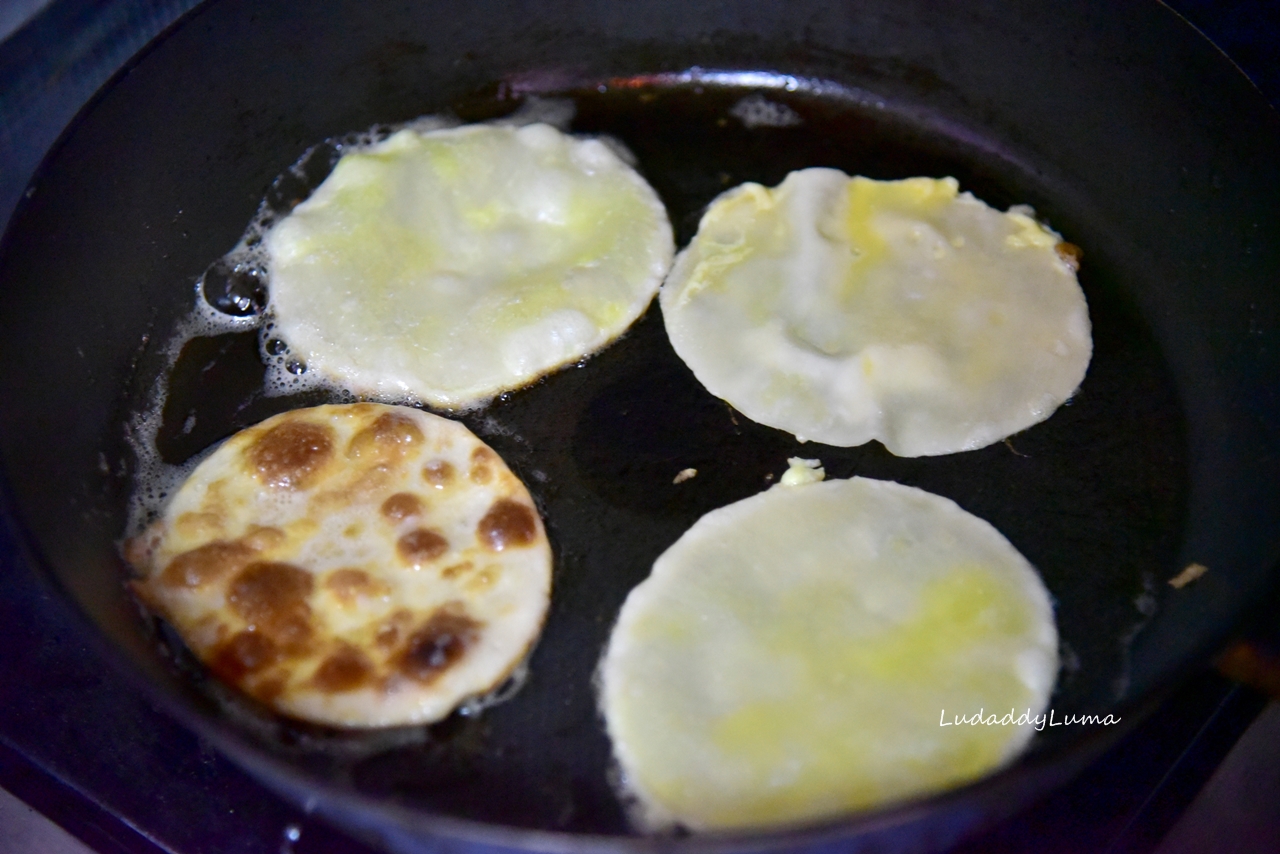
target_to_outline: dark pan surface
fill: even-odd
[[[1184,423],[1169,376],[1148,330],[1107,277],[1086,266],[1083,278],[1095,320],[1095,355],[1088,380],[1071,404],[1044,425],[984,450],[932,459],[895,458],[876,443],[852,449],[799,443],[787,434],[753,423],[704,390],[670,348],[656,305],[620,344],[581,364],[461,419],[500,453],[530,487],[546,519],[558,558],[553,608],[526,685],[514,700],[473,719],[456,717],[431,729],[423,743],[384,749],[388,737],[337,735],[295,726],[260,723],[267,744],[294,746],[356,789],[486,821],[591,832],[622,832],[626,827],[607,781],[609,748],[596,714],[591,677],[615,616],[629,590],[646,577],[655,558],[704,513],[763,490],[785,469],[787,456],[817,456],[834,478],[861,475],[909,483],[952,498],[1005,532],[1042,572],[1056,599],[1067,665],[1054,705],[1059,714],[1091,713],[1112,707],[1127,679],[1127,641],[1154,609],[1154,578],[1170,576],[1186,512],[1187,455]],[[601,96],[594,88],[566,93],[579,108],[574,130],[614,135],[632,148],[687,242],[706,203],[722,189],[750,179],[774,185],[793,168],[819,164],[884,178],[952,174],[1001,208],[1044,191],[940,138],[916,138],[910,125],[874,107],[805,92],[773,94],[805,119],[800,126],[750,130],[725,116],[752,88],[647,85]],[[287,408],[337,400],[320,392],[287,399],[262,397],[257,332],[199,338],[187,345],[172,373],[158,446],[171,463],[181,463],[227,434]],[[148,359],[140,366],[137,407],[143,407],[155,378]],[[674,474],[690,466],[700,473],[691,482],[673,485]]]
[[[1231,69],[1163,10],[1065,15],[1016,4],[943,12],[894,4],[568,6],[522,21],[507,7],[388,8],[377,19],[335,0],[307,13],[225,0],[201,9],[104,93],[56,149],[7,237],[0,265],[0,358],[20,368],[3,376],[3,464],[22,522],[47,567],[128,663],[180,715],[290,793],[323,792],[344,821],[468,833],[466,826],[431,824],[435,814],[519,828],[625,835],[625,817],[608,781],[608,744],[596,714],[591,678],[616,610],[656,557],[704,512],[762,490],[793,455],[822,458],[829,475],[889,478],[945,495],[994,524],[1039,568],[1056,599],[1066,665],[1052,704],[1059,714],[1128,712],[1218,643],[1277,559],[1277,227],[1276,120]],[[176,322],[190,309],[197,275],[233,245],[275,176],[311,145],[330,136],[449,109],[470,120],[505,113],[531,94],[573,99],[575,131],[612,134],[625,142],[667,205],[683,245],[711,197],[744,179],[776,184],[790,169],[823,164],[878,178],[949,174],[994,206],[1027,203],[1086,252],[1081,276],[1094,324],[1095,357],[1078,396],[1046,422],[987,450],[938,458],[897,459],[874,444],[849,450],[806,444],[748,421],[703,391],[668,346],[656,307],[614,348],[462,419],[500,452],[533,490],[558,554],[552,612],[521,692],[477,718],[456,717],[430,728],[353,735],[284,722],[222,692],[142,618],[123,592],[116,550],[132,461],[121,427],[170,368],[162,354]],[[323,400],[263,398],[255,333],[195,340],[175,364],[159,449],[173,463],[278,410]],[[747,129],[727,113],[739,98],[761,91],[805,119],[797,127]],[[1029,767],[1048,768],[1099,735],[1066,727],[1038,737]],[[1203,581],[1177,592],[1163,583],[1193,559],[1212,568]],[[686,466],[700,474],[677,487],[671,478]]]

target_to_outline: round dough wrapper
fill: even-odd
[[[142,576],[133,586],[144,603],[171,623],[194,653],[221,679],[287,716],[335,726],[372,727],[430,722],[443,718],[459,704],[493,690],[520,664],[539,634],[549,601],[552,559],[546,533],[528,491],[490,448],[457,422],[407,407],[365,403],[292,410],[235,434],[198,465],[153,525],[125,545],[126,557]]]
[[[919,796],[969,782],[1012,760],[1034,732],[1033,718],[1045,708],[1057,671],[1057,636],[1049,596],[1034,569],[994,528],[943,497],[891,482],[857,478],[778,487],[707,514],[656,561],[651,576],[628,595],[608,645],[600,676],[602,709],[627,792],[638,801],[638,820],[651,830],[677,824],[696,830],[756,829],[824,818]],[[940,721],[977,713],[1013,716],[1003,726],[940,726]]]
[[[670,265],[675,246],[665,209],[651,187],[601,140],[573,138],[543,123],[524,126],[475,125],[425,132],[406,129],[369,148],[344,156],[321,186],[266,235],[270,281],[269,311],[278,334],[310,371],[358,394],[391,399],[410,398],[448,409],[473,406],[605,347],[645,311]]]
[[[792,173],[774,190],[750,183],[726,192],[710,205],[691,244],[679,256],[659,296],[673,348],[708,389],[757,422],[791,432],[801,439],[848,447],[877,439],[899,456],[937,455],[984,447],[1045,419],[1074,392],[1084,377],[1092,349],[1087,305],[1074,273],[1079,255],[1019,207],[1002,214],[959,189],[956,180],[921,178],[881,182],[816,167]]]

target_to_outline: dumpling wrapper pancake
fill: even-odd
[[[364,150],[345,155],[321,186],[268,233],[270,311],[278,334],[310,371],[358,394],[418,401],[453,409],[475,405],[597,351],[626,330],[648,307],[675,253],[666,210],[651,187],[600,140],[573,138],[545,124],[521,126],[476,125],[426,132],[405,129]]]
[[[921,178],[881,182],[816,167],[792,173],[774,190],[748,183],[720,195],[708,209],[691,244],[679,256],[659,295],[666,327],[675,350],[708,389],[757,422],[791,432],[801,439],[851,447],[878,438],[894,455],[937,455],[984,447],[1045,419],[1081,384],[1092,352],[1087,306],[1074,272],[1077,256],[1057,253],[1062,239],[1016,208],[1002,214],[959,189],[956,180]]]
[[[891,482],[857,478],[774,488],[705,515],[655,562],[651,576],[629,594],[612,634],[600,671],[602,709],[627,791],[639,801],[639,821],[651,830],[679,824],[694,830],[755,829],[836,816],[961,785],[1004,765],[1026,745],[1034,726],[940,726],[940,715],[1028,713],[1028,721],[1045,708],[1057,671],[1057,636],[1049,595],[1032,567],[994,528],[943,497]]]
[[[412,408],[364,403],[294,410],[234,434],[196,467],[154,525],[126,545],[126,556],[142,576],[133,586],[143,601],[172,624],[193,652],[223,680],[287,716],[348,728],[435,722],[462,702],[495,689],[524,658],[540,631],[549,601],[552,553],[530,494],[494,452],[461,424]]]

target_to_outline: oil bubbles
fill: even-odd
[[[267,302],[267,292],[264,273],[257,265],[246,262],[239,262],[223,257],[214,262],[201,276],[200,285],[201,294],[208,305],[220,313],[239,318],[255,316],[262,312]]]

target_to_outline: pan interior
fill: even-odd
[[[610,748],[597,711],[593,675],[615,617],[628,591],[646,576],[654,559],[704,513],[761,491],[783,472],[788,456],[819,457],[830,477],[864,476],[898,481],[946,496],[995,526],[1039,569],[1056,601],[1064,666],[1051,704],[1058,714],[1106,714],[1126,691],[1129,643],[1155,610],[1155,581],[1172,575],[1186,512],[1188,475],[1186,425],[1171,379],[1151,332],[1127,298],[1111,245],[1087,238],[1086,215],[994,141],[945,131],[915,114],[834,86],[799,85],[764,74],[691,79],[677,75],[609,81],[538,93],[574,104],[573,132],[611,135],[626,144],[665,203],[683,247],[710,199],[745,180],[775,186],[790,170],[822,165],[881,179],[949,175],[994,207],[1030,202],[1056,230],[1085,249],[1080,278],[1090,307],[1095,349],[1088,375],[1077,395],[1046,422],[983,450],[932,458],[896,458],[875,442],[851,449],[799,443],[790,435],[751,422],[705,391],[670,348],[656,304],[621,341],[593,358],[459,418],[503,456],[529,487],[544,516],[556,555],[552,608],[525,683],[512,699],[471,717],[456,715],[432,727],[365,733],[342,732],[285,721],[232,694],[206,675],[162,624],[151,624],[149,644],[171,651],[170,669],[203,707],[262,748],[342,788],[416,808],[500,825],[584,833],[627,834],[626,816],[611,784]],[[226,436],[281,410],[344,399],[322,391],[288,397],[265,396],[257,330],[192,337],[175,353],[169,350],[188,303],[173,299],[139,355],[118,424],[151,407],[160,410],[156,447],[165,463],[183,463]],[[509,112],[521,102],[505,85],[482,90],[451,105],[464,120],[483,120]],[[318,184],[327,170],[312,157],[308,169],[277,179],[267,199],[286,207]],[[107,460],[132,459],[124,434],[117,431]],[[1046,730],[1031,748],[1044,751],[1072,733]],[[107,511],[123,526],[124,488]],[[697,477],[676,485],[672,479],[688,467]],[[171,283],[173,290],[192,294],[190,279]],[[764,124],[741,117],[774,116]]]

